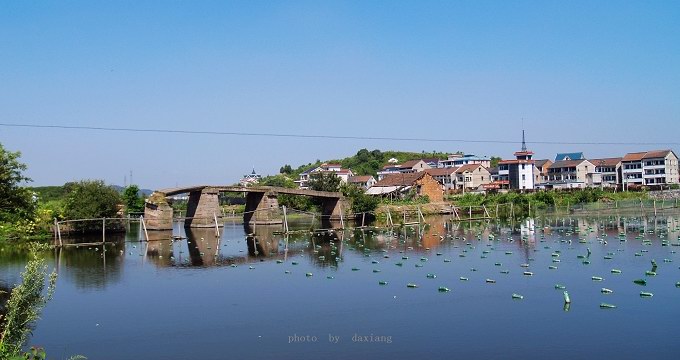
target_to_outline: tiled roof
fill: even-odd
[[[568,158],[568,159],[573,160],[581,160],[585,159],[583,152],[573,152],[571,153],[558,153],[556,156],[555,161],[562,161]]]
[[[550,166],[550,168],[556,168],[571,167],[575,167],[588,160],[563,160],[561,161],[557,161]]]
[[[401,165],[402,168],[411,168],[417,164],[419,162],[424,160],[418,159],[414,160],[411,160],[407,161],[402,164]]]
[[[448,176],[452,174],[456,171],[457,168],[439,168],[427,169],[423,171],[433,176]]]
[[[540,167],[538,168],[545,166],[547,163],[551,163],[552,165],[552,161],[548,159],[543,159],[539,160],[535,160],[535,163],[536,167]]]
[[[651,151],[647,152],[643,158],[645,159],[654,158],[663,158],[667,156],[670,152],[673,152],[670,150],[653,150],[655,151]]]
[[[647,152],[636,152],[634,153],[628,153],[623,157],[622,161],[641,161]]]
[[[456,173],[459,173],[472,172],[476,170],[478,169],[476,168],[482,167],[483,169],[482,165],[478,164],[467,164],[460,167],[456,170]]]
[[[355,176],[349,177],[348,182],[353,183],[365,183],[369,181],[372,177],[373,176],[367,175],[365,176]]]
[[[601,166],[614,167],[622,161],[622,157],[619,157],[615,158],[608,158],[596,159],[588,160],[596,166]]]
[[[389,186],[411,186],[417,180],[426,175],[426,172],[418,172],[414,173],[409,173],[393,174],[387,175],[381,180],[374,185],[374,187]]]

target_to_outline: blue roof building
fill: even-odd
[[[559,153],[556,155],[555,162],[559,161],[580,160],[585,160],[585,158],[583,152],[573,152],[571,153]]]

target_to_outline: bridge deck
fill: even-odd
[[[321,198],[341,198],[344,196],[339,192],[330,192],[298,189],[270,186],[253,186],[249,187],[239,186],[230,186],[199,185],[195,186],[179,187],[174,188],[160,189],[155,192],[162,193],[169,196],[197,191],[201,191],[207,188],[213,189],[219,192],[256,192],[265,193],[269,192],[283,194],[300,195]]]

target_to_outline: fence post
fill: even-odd
[[[102,221],[102,243],[105,243],[105,239],[106,223],[106,218],[103,218]]]
[[[283,206],[282,206],[284,221],[284,233],[287,234],[289,230],[288,226],[287,217],[287,209],[285,205]]]
[[[216,237],[220,237],[220,234],[219,227],[216,215],[216,213],[213,213],[214,217],[215,229],[216,233]]]
[[[59,223],[55,217],[55,226],[58,238],[60,248],[62,246],[63,246]]]

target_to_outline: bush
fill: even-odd
[[[64,215],[66,219],[86,219],[110,217],[115,217],[118,212],[118,206],[121,202],[120,194],[113,188],[105,185],[102,180],[84,180],[72,185],[65,204]],[[101,227],[99,223],[95,223],[83,222],[76,225],[79,230],[93,230]]]

